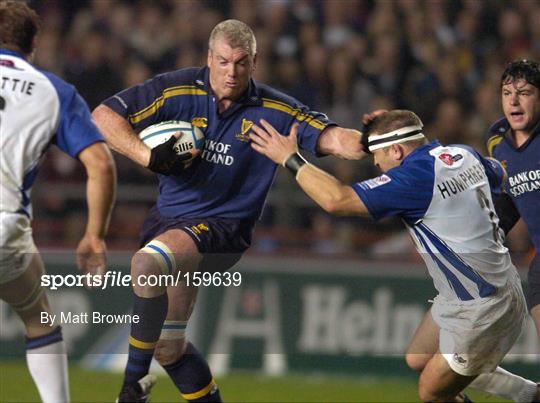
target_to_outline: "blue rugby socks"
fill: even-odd
[[[148,373],[152,359],[155,347],[159,339],[163,323],[166,317],[168,305],[167,293],[165,293],[157,297],[145,298],[134,295],[134,304],[133,315],[139,315],[139,322],[131,324],[131,333],[129,339],[129,347],[128,360],[125,371],[124,380],[124,385],[130,383],[136,382]]]
[[[220,403],[222,402],[218,387],[213,378],[209,367],[206,361],[203,357],[189,341],[185,352],[177,362],[163,366],[179,390],[183,398],[190,402],[201,402]]]

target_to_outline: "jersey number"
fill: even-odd
[[[502,231],[499,226],[497,217],[495,212],[490,203],[489,199],[483,191],[483,190],[479,188],[476,190],[477,194],[477,198],[481,207],[486,210],[489,214],[489,218],[492,225],[493,235],[494,241],[497,243],[503,244],[504,238]]]
[[[0,97],[0,111],[3,111],[5,109],[6,103],[5,99],[1,96]],[[0,118],[0,122],[1,124],[1,120]]]

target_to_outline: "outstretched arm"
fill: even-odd
[[[318,140],[317,147],[317,151],[322,154],[330,154],[342,159],[357,160],[363,158],[365,155],[361,142],[361,132],[351,129],[343,128],[336,126],[332,126],[325,129],[321,134]]]
[[[359,215],[368,214],[367,208],[351,187],[343,184],[334,177],[311,164],[306,163],[297,170],[296,179],[302,189],[318,204],[327,212],[338,215]],[[262,128],[254,124],[250,137],[252,141],[251,145],[255,150],[281,165],[285,165],[289,158],[298,152],[297,143],[297,125],[293,125],[289,136],[282,136],[266,120],[260,120]]]
[[[87,193],[88,215],[85,233],[77,248],[77,262],[80,269],[93,275],[105,273],[106,267],[106,248],[104,239],[107,232],[116,193],[116,173],[114,161],[108,148],[102,141],[91,145],[80,152],[79,158],[85,168],[87,175]]]
[[[342,159],[357,160],[362,158],[367,154],[361,144],[362,133],[358,130],[343,128],[336,126],[332,126],[325,129],[320,136],[317,145],[317,151],[322,154],[330,154]],[[369,124],[374,118],[388,111],[380,109],[363,115],[362,122],[365,125]]]

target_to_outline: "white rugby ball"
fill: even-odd
[[[155,124],[148,127],[139,133],[139,137],[148,147],[153,148],[169,140],[172,135],[181,130],[183,134],[175,144],[174,148],[177,154],[182,154],[190,151],[194,155],[196,150],[202,151],[204,144],[204,135],[200,128],[184,121],[175,121],[171,120]]]

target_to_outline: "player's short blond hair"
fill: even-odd
[[[222,37],[232,48],[241,48],[245,49],[251,57],[255,57],[257,48],[256,39],[254,33],[248,25],[238,20],[232,19],[228,19],[217,24],[212,31],[209,38],[209,47],[212,51],[215,40]]]

